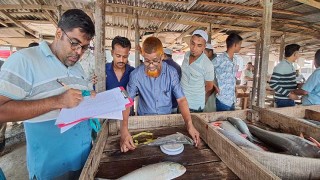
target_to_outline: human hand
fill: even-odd
[[[130,150],[134,150],[135,148],[135,147],[132,137],[128,131],[129,130],[123,130],[122,132],[121,130],[120,146],[121,152],[126,152]]]
[[[72,108],[78,106],[83,99],[82,92],[81,90],[74,89],[70,88],[63,93],[57,96],[59,105],[61,105],[61,108]]]
[[[288,97],[292,100],[298,100],[299,98],[297,95],[292,92],[291,91]]]
[[[187,126],[187,129],[190,135],[195,143],[195,147],[197,147],[200,142],[200,136],[199,132],[195,129],[192,123],[191,124]]]
[[[94,86],[98,81],[97,76],[94,74],[92,77],[91,81]]]

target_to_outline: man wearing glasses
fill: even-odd
[[[144,58],[144,63],[131,72],[127,90],[130,97],[134,98],[138,92],[139,97],[138,114],[139,115],[171,114],[172,106],[172,94],[176,97],[179,107],[189,133],[195,142],[196,146],[199,142],[199,133],[193,126],[191,118],[187,100],[185,97],[180,84],[178,74],[175,68],[166,63],[162,63],[164,56],[163,47],[161,41],[155,37],[148,37],[144,42],[142,46],[142,55]],[[122,153],[130,150],[134,150],[135,148],[132,138],[128,130],[129,107],[123,113],[123,120],[121,123],[121,140],[120,144]]]
[[[88,81],[84,78],[85,74],[81,66],[78,61],[88,46],[95,33],[94,24],[88,15],[81,10],[75,9],[65,11],[58,24],[54,40],[51,44],[46,42],[41,42],[38,47],[27,48],[14,53],[4,64],[0,73],[0,122],[23,121],[26,135],[27,147],[27,165],[29,173],[29,179],[78,179],[82,169],[91,149],[91,129],[89,121],[84,121],[78,124],[66,132],[61,134],[59,128],[55,125],[55,121],[59,113],[61,108],[71,108],[76,106],[83,100],[81,90],[90,90]],[[67,90],[58,81],[69,87]],[[91,96],[95,95],[94,91],[91,91]]]

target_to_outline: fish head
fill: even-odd
[[[186,168],[182,165],[178,163],[172,162],[165,162],[166,164],[167,170],[168,174],[167,172],[167,177],[165,178],[170,179],[172,179],[178,177],[182,175],[186,172]]]

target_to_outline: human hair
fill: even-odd
[[[70,9],[66,11],[65,11],[61,17],[60,21],[58,23],[58,28],[60,28],[64,31],[67,32],[71,31],[76,28],[79,28],[81,32],[86,34],[88,39],[92,39],[95,34],[95,28],[93,23],[90,17],[83,11],[79,9]]]
[[[211,49],[205,48],[205,51],[209,52],[207,53],[212,52],[213,54],[213,49]]]
[[[112,40],[112,50],[114,50],[114,46],[117,44],[118,44],[123,48],[129,48],[130,51],[131,47],[131,43],[129,39],[125,37],[117,36]]]
[[[316,51],[315,56],[315,63],[318,65],[316,66],[320,66],[320,49]]]
[[[33,42],[29,44],[28,47],[32,47],[37,46],[40,44],[36,42]]]
[[[296,44],[290,44],[286,46],[285,49],[285,57],[289,57],[293,55],[296,51],[299,51],[300,47],[300,45]]]
[[[172,55],[168,54],[165,53],[165,54],[168,58],[172,58]]]
[[[146,38],[142,45],[142,52],[149,54],[156,52],[157,54],[162,55],[164,53],[163,48],[163,46],[160,40],[156,37],[149,37],[147,38]]]
[[[252,65],[252,62],[251,62],[246,63]]]
[[[238,43],[242,41],[243,39],[242,37],[237,34],[233,33],[232,33],[227,37],[226,42],[227,48],[229,48],[233,46],[233,45]]]

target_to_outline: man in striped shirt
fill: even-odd
[[[294,100],[298,99],[298,96],[292,92],[291,91],[296,89],[297,88],[295,67],[294,69],[293,62],[294,62],[300,57],[299,52],[300,46],[296,44],[290,44],[285,47],[285,59],[281,61],[274,68],[272,76],[270,82],[270,86],[275,92],[275,102],[278,108],[279,107],[285,107],[294,106],[295,104]]]

